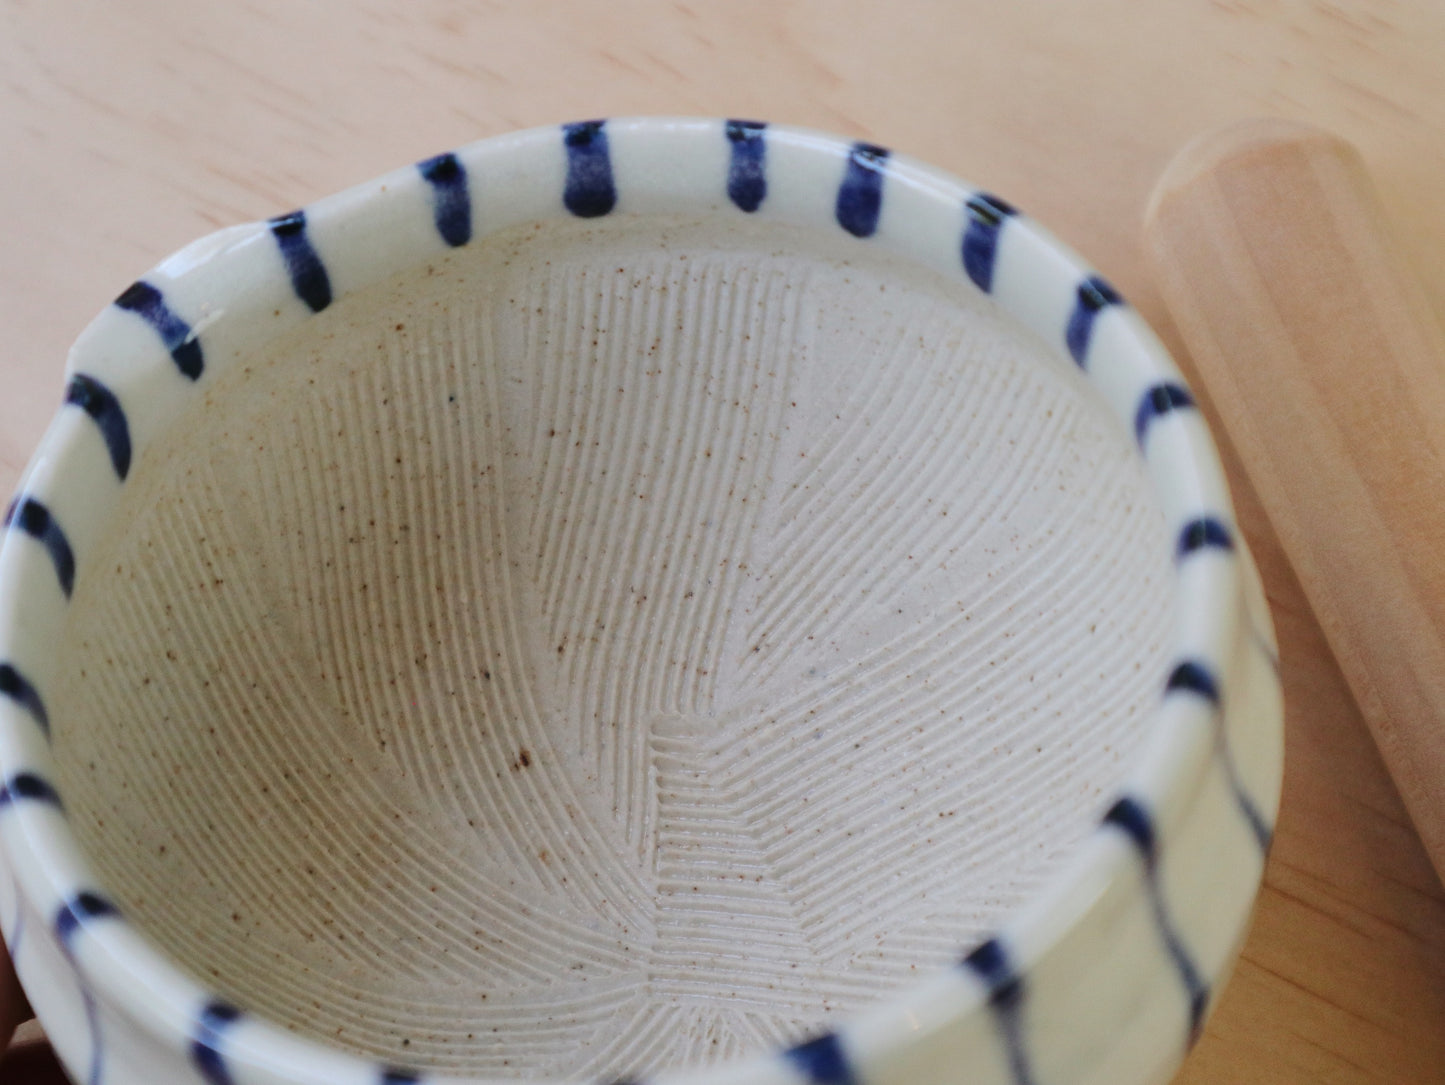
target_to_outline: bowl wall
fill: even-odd
[[[940,1081],[967,1064],[978,1081],[1155,1081],[1182,1056],[1238,946],[1267,848],[1279,785],[1280,713],[1268,619],[1194,400],[1154,338],[1108,284],[1008,204],[878,147],[742,122],[640,120],[586,123],[485,141],[273,220],[204,238],[125,291],[76,344],[66,402],[28,472],[0,547],[0,845],[0,918],[33,1003],[78,1078],[124,1085],[188,1075],[240,1085],[407,1082],[423,1070],[464,1075],[627,1073],[734,1054],[703,1074],[662,1068],[657,1081]]]

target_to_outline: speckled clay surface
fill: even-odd
[[[75,345],[64,403],[6,515],[0,542],[0,930],[59,1055],[83,1085],[400,1085],[506,1079],[876,1085],[1162,1082],[1192,1043],[1237,951],[1270,840],[1280,781],[1281,704],[1268,614],[1195,401],[1156,340],[1112,287],[1008,203],[877,146],[744,121],[614,120],[520,133],[441,155],[295,212],[202,238],[124,290]]]
[[[79,677],[54,702],[56,750],[75,828],[122,911],[229,998],[312,1035],[420,1067],[511,1075],[643,1071],[782,1045],[949,962],[1041,886],[1102,812],[1145,728],[1168,662],[1170,543],[1137,454],[1078,373],[1003,320],[969,287],[801,229],[615,218],[514,230],[344,300],[217,380],[203,407],[152,450],[159,464],[129,490],[94,560],[112,573],[75,594],[63,664]]]

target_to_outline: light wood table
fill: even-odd
[[[508,2],[239,0],[225,5],[164,0],[0,0],[0,490],[10,490],[59,398],[66,345],[121,288],[175,247],[214,228],[279,212],[428,154],[508,129],[592,116],[669,113],[745,116],[810,125],[877,141],[932,161],[1015,201],[1089,256],[1179,351],[1143,266],[1138,229],[1148,191],[1171,154],[1197,131],[1250,115],[1276,114],[1330,126],[1360,145],[1436,305],[1445,300],[1445,5],[1433,0],[1137,0],[869,2]],[[1290,719],[1284,805],[1254,929],[1236,972],[1181,1082],[1445,1082],[1445,898],[1257,503],[1227,449],[1243,526],[1261,563],[1279,630]]]

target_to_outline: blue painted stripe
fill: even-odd
[[[617,201],[605,121],[595,120],[564,125],[563,130],[567,159],[567,174],[563,199],[565,208],[574,215],[584,218],[601,217],[613,210]]]
[[[1221,737],[1225,744],[1226,768],[1229,775],[1231,786],[1263,854],[1267,856],[1272,844],[1273,827],[1253,799],[1246,790],[1230,748],[1227,744],[1227,737],[1221,726]],[[1280,668],[1278,656],[1266,637],[1255,627],[1251,626],[1251,638],[1271,668],[1277,682]]]
[[[998,197],[985,193],[977,193],[965,203],[968,219],[961,245],[963,266],[970,279],[985,293],[991,292],[1000,236],[1005,221],[1018,213],[1014,207]]]
[[[422,1077],[413,1071],[391,1067],[382,1068],[378,1081],[380,1085],[419,1085]]]
[[[1016,971],[1004,946],[996,939],[988,939],[966,956],[963,963],[985,982],[989,992],[989,1003],[1007,1050],[1013,1085],[1033,1085],[1034,1080],[1022,1034],[1022,1009],[1025,993],[1023,979]]]
[[[1188,1002],[1188,1046],[1192,1047],[1197,1040],[1211,993],[1174,923],[1163,894],[1158,872],[1157,836],[1151,816],[1139,801],[1126,796],[1119,799],[1105,815],[1104,823],[1121,831],[1135,847],[1144,866],[1146,890],[1157,930],[1184,988]]]
[[[200,377],[204,368],[202,348],[190,325],[171,310],[159,289],[143,281],[137,281],[116,299],[115,305],[124,310],[135,313],[147,322],[160,337],[180,372],[194,381]]]
[[[843,179],[838,190],[835,207],[835,216],[840,226],[856,237],[867,238],[876,232],[881,213],[883,184],[889,150],[872,144],[860,142],[854,144],[850,149]]]
[[[1223,718],[1216,720],[1218,732],[1219,757],[1235,802],[1262,852],[1267,853],[1272,841],[1272,830],[1257,805],[1247,791],[1227,739]],[[1222,705],[1219,683],[1206,666],[1197,661],[1188,660],[1178,664],[1166,682],[1166,693],[1185,692],[1201,697],[1217,710]]]
[[[858,1080],[849,1063],[836,1034],[828,1032],[785,1051],[786,1058],[805,1074],[812,1085],[858,1085]]]
[[[10,805],[28,801],[48,804],[60,809],[64,809],[60,797],[53,785],[35,773],[23,772],[17,774],[0,787],[0,808]]]
[[[736,206],[745,212],[756,212],[767,196],[765,123],[742,120],[727,120],[725,127],[726,135],[730,143],[730,162],[727,183],[728,196]]]
[[[8,932],[0,931],[0,939],[7,949],[12,961],[18,961],[21,948],[27,928],[26,919],[27,915],[17,882],[12,879],[12,885],[14,889],[14,898],[17,902],[16,916],[13,928]]]
[[[234,1085],[234,1081],[221,1050],[224,1035],[243,1015],[239,1009],[221,1000],[212,1000],[201,1010],[190,1042],[190,1056],[203,1078],[211,1085]]]
[[[12,700],[29,714],[47,737],[49,736],[49,720],[44,704],[36,688],[11,663],[0,663],[0,693]]]
[[[298,210],[270,219],[269,227],[278,245],[295,293],[314,313],[324,310],[332,301],[331,283],[325,267],[307,235],[307,222],[304,210]]]
[[[1078,285],[1076,299],[1066,328],[1065,339],[1070,354],[1081,368],[1085,366],[1094,326],[1099,313],[1106,308],[1123,304],[1122,298],[1107,281],[1096,275],[1091,275]]]
[[[1280,663],[1277,651],[1263,632],[1252,624],[1251,629],[1252,639],[1275,673],[1277,678],[1280,670]]]
[[[468,243],[472,237],[472,210],[466,169],[453,153],[445,153],[418,163],[418,169],[424,179],[431,185],[434,221],[439,234],[449,246],[459,247]]]
[[[1126,796],[1116,801],[1105,816],[1105,823],[1112,825],[1125,833],[1138,849],[1149,872],[1154,870],[1156,859],[1156,838],[1152,819],[1138,801]]]
[[[1223,762],[1232,794],[1241,813],[1262,854],[1267,856],[1272,844],[1272,829],[1257,805],[1246,790],[1235,760],[1226,748]]]
[[[82,981],[81,989],[88,1030],[92,1040],[91,1057],[87,1077],[87,1085],[102,1085],[105,1059],[99,1008],[95,997]]]
[[[119,912],[115,905],[99,893],[85,889],[58,909],[53,923],[61,944],[68,949],[76,933],[87,923],[94,920],[119,916]]]
[[[116,474],[122,481],[126,478],[130,466],[132,451],[127,419],[118,398],[100,381],[85,374],[78,373],[71,378],[65,398],[67,404],[79,407],[94,421],[100,431]]]
[[[1223,521],[1213,516],[1202,516],[1187,523],[1180,533],[1177,548],[1177,558],[1182,558],[1199,550],[1212,548],[1231,552],[1234,547],[1232,533]]]
[[[1185,660],[1176,665],[1166,682],[1166,692],[1187,691],[1199,695],[1216,707],[1222,702],[1217,680],[1205,665],[1195,660]]]
[[[72,943],[76,934],[84,924],[96,919],[120,916],[119,912],[111,902],[96,892],[87,890],[81,892],[57,910],[54,925],[61,948],[73,970],[82,1000],[87,1030],[92,1041],[86,1085],[101,1085],[104,1066],[104,1046],[98,1004],[75,960]]]
[[[4,520],[5,526],[28,535],[40,542],[47,552],[53,564],[59,584],[67,598],[72,594],[75,574],[75,561],[72,549],[63,531],[45,506],[35,499],[23,496],[15,499],[7,510]]]
[[[75,975],[82,999],[87,1029],[90,1035],[91,1047],[90,1058],[86,1080],[86,1085],[101,1085],[105,1066],[105,1054],[99,1007],[96,999],[74,961],[72,956],[70,962]]]
[[[1136,411],[1134,428],[1137,442],[1143,448],[1149,428],[1156,420],[1172,412],[1195,408],[1195,403],[1187,388],[1172,382],[1164,382],[1151,387],[1145,392]]]

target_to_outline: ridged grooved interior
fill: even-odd
[[[618,219],[513,230],[334,305],[260,357],[243,358],[205,390],[205,403],[142,457],[111,536],[83,569],[70,616],[67,684],[54,709],[62,786],[82,840],[119,904],[166,949],[242,1006],[346,1047],[424,1068],[492,1075],[626,1073],[771,1047],[945,963],[1039,887],[1097,816],[1158,696],[1170,619],[1168,542],[1134,450],[1077,374],[1002,321],[971,291],[848,243],[791,228]]]

